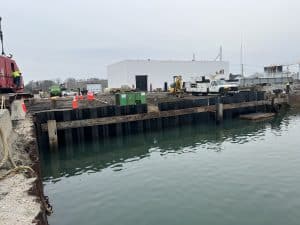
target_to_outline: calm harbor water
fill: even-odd
[[[252,122],[236,120],[226,122],[220,127],[205,125],[186,126],[162,131],[110,139],[103,142],[78,145],[68,148],[61,149],[55,154],[41,154],[45,189],[45,194],[49,196],[55,212],[49,218],[50,225],[117,225],[149,224],[162,225],[173,224],[183,225],[205,224],[222,225],[267,225],[296,225],[300,223],[300,115],[292,110],[271,120],[262,122]]]

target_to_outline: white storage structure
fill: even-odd
[[[100,84],[87,84],[87,90],[93,92],[95,94],[101,93],[102,91],[102,85]]]
[[[223,61],[176,61],[168,60],[170,61],[148,60],[124,60],[107,66],[108,86],[110,88],[119,88],[123,85],[125,85],[145,91],[149,91],[151,85],[153,90],[157,88],[164,89],[166,85],[169,86],[173,81],[173,76],[181,75],[184,81],[188,81],[194,77],[206,76],[208,79],[213,77],[218,79],[221,78],[228,79],[229,75],[229,62]],[[217,77],[214,75],[218,74]]]

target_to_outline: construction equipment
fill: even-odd
[[[178,97],[183,97],[184,90],[183,87],[183,81],[182,76],[178,75],[179,76],[173,76],[173,81],[174,81],[171,85],[169,91],[172,94],[176,95]]]
[[[52,87],[51,85],[49,92],[50,90],[50,97],[54,97],[57,96],[62,97],[62,90],[60,86],[58,85],[53,85]]]
[[[185,83],[186,91],[188,93],[192,93],[193,95],[197,95],[201,94],[203,95],[207,95],[210,93],[218,93],[222,95],[229,92],[234,92],[238,91],[238,85],[234,83],[227,82],[224,80],[210,80],[205,78],[205,76],[200,77],[202,78],[197,78],[192,81],[188,82]]]
[[[20,77],[20,82],[19,86],[16,85],[14,81],[12,74],[15,71],[19,71],[19,69],[16,63],[12,58],[12,55],[7,56],[4,51],[4,47],[3,34],[1,27],[1,22],[2,18],[0,16],[0,32],[1,48],[2,52],[0,56],[0,93],[23,93],[24,89],[24,84],[22,74]]]

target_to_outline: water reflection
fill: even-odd
[[[219,126],[209,125],[196,125],[179,127],[157,132],[113,138],[97,142],[81,144],[66,148],[62,148],[56,153],[42,152],[41,155],[43,170],[44,181],[58,182],[61,177],[66,177],[79,175],[83,173],[93,173],[109,167],[115,171],[119,171],[123,169],[123,164],[128,162],[140,160],[154,153],[158,153],[162,155],[175,154],[184,154],[191,152],[202,150],[208,150],[218,152],[222,152],[224,148],[223,142],[228,142],[240,144],[246,143],[252,141],[263,140],[267,129],[276,135],[280,135],[282,131],[288,128],[292,115],[296,116],[296,112],[290,111],[286,117],[286,111],[278,115],[272,120],[260,122],[253,122],[237,120],[225,121],[223,125]]]

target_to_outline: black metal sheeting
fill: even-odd
[[[91,108],[83,108],[67,110],[50,111],[46,111],[34,113],[35,122],[40,124],[47,123],[48,120],[55,120],[58,122],[75,120],[79,120],[95,118],[108,117],[122,115],[130,115],[143,113],[147,113],[147,104],[141,104],[137,105],[119,106],[113,105]]]
[[[260,101],[265,99],[265,92],[261,91],[260,92],[244,91],[240,91],[242,92],[235,93],[229,94],[231,95],[224,96],[222,97],[222,101],[220,101],[224,104],[239,103],[243,102]]]
[[[164,102],[158,103],[158,107],[160,111],[165,111],[172,110],[189,108],[205,106],[209,105],[209,99],[207,98],[203,99],[186,99],[177,101],[169,102]],[[217,100],[214,100],[213,103],[215,102]]]
[[[185,99],[177,101],[169,102],[164,102],[158,103],[158,107],[160,111],[165,111],[172,110],[189,108],[205,106],[214,105],[218,103],[218,102],[220,98],[221,103],[226,104],[238,103],[245,102],[256,101],[260,101],[265,99],[265,92],[259,91],[261,92],[242,91],[237,93],[232,93],[225,96],[219,97],[202,98],[196,99]]]

